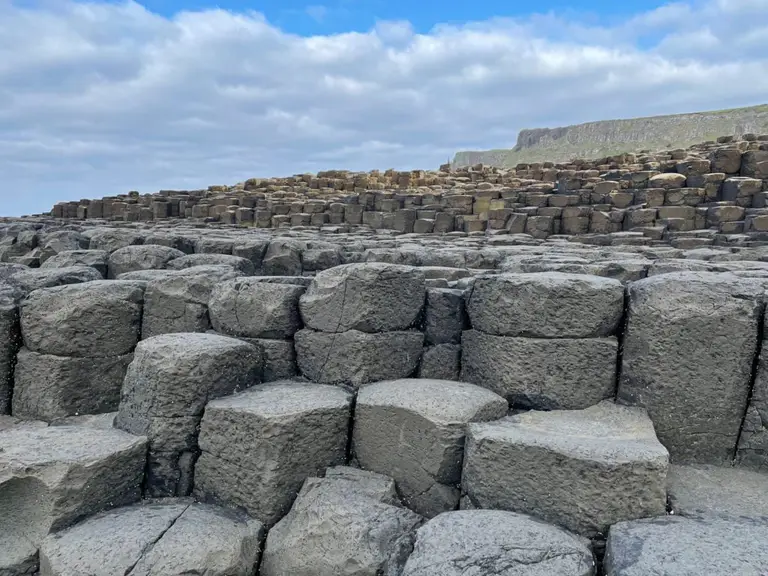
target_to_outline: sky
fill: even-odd
[[[0,0],[0,215],[12,216],[47,211],[57,201],[94,198],[136,190],[193,189],[243,180],[333,169],[435,169],[459,150],[512,147],[520,129],[559,126],[595,120],[678,113],[768,103],[768,0],[685,0],[677,2],[574,0],[461,0],[273,0],[261,2],[190,0],[101,1],[43,0]]]

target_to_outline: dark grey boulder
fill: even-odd
[[[307,247],[305,243],[297,240],[278,238],[272,238],[262,260],[262,274],[269,276],[298,276],[302,275],[303,270],[301,257],[302,251]]]
[[[106,251],[100,250],[69,250],[59,252],[47,259],[41,264],[40,268],[44,270],[46,269],[61,268],[75,266],[88,266],[97,270],[102,277],[106,278],[108,273],[108,263],[109,255]]]
[[[460,380],[461,344],[440,344],[424,348],[418,371],[418,377],[423,378],[445,380]]]
[[[109,266],[108,277],[113,279],[124,273],[145,270],[165,269],[172,260],[185,256],[183,252],[166,246],[154,245],[142,245],[140,246],[129,246],[116,250],[109,255],[108,268]]]
[[[463,290],[432,288],[427,290],[426,306],[424,316],[425,342],[430,345],[441,344],[459,344],[461,341],[462,331],[469,325],[465,307]]]

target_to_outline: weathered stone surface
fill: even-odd
[[[262,260],[262,273],[267,276],[300,276],[303,270],[302,265],[301,255],[304,244],[295,240],[275,238],[271,240]]]
[[[169,269],[179,270],[199,266],[216,266],[227,265],[241,272],[248,277],[256,273],[252,261],[237,256],[221,254],[190,254],[173,260],[167,264]]]
[[[418,377],[422,378],[444,380],[459,380],[460,376],[461,344],[439,344],[434,346],[425,347],[421,359],[418,372]]]
[[[470,573],[479,576],[517,575],[592,576],[595,572],[595,564],[591,550],[584,540],[554,526],[546,524],[528,516],[507,511],[489,510],[451,511],[434,518],[418,529],[414,548],[404,567],[402,576],[465,576]]]
[[[736,462],[740,465],[762,472],[768,472],[768,347],[764,339],[758,361],[756,375],[749,404],[742,424],[736,456]],[[763,331],[764,337],[767,334],[764,327]]]
[[[605,401],[584,410],[521,413],[496,422],[469,424],[462,482],[463,490],[477,507],[508,510],[529,514],[589,537],[605,534],[609,526],[620,521],[665,514],[668,452],[657,440],[652,423],[642,409],[621,406]]]
[[[692,466],[670,465],[667,484],[670,508],[674,514],[690,517],[717,516],[735,518],[751,518],[768,520],[768,503],[765,498],[768,488],[768,475],[729,466],[697,465]]]
[[[128,230],[104,228],[104,229],[97,230],[90,234],[89,250],[103,250],[110,253],[127,246],[143,244],[144,239],[142,235],[134,231]]]
[[[618,523],[612,527],[608,538],[604,566],[606,576],[646,576],[652,574],[662,574],[670,576],[686,576],[694,574],[740,574],[758,576],[763,573],[768,562],[768,550],[764,544],[768,539],[768,523],[745,520],[738,521],[715,518],[692,519],[679,517],[663,517]]]
[[[528,274],[504,274],[476,279],[467,306],[473,329],[494,335],[536,338],[580,338],[609,336],[615,333],[623,313],[624,289],[618,280],[578,274],[565,274],[557,272],[543,272]]]
[[[108,276],[113,279],[123,273],[141,270],[160,269],[165,269],[172,260],[185,256],[183,252],[170,247],[157,245],[142,245],[138,246],[129,246],[116,250],[109,255],[108,266]]]
[[[624,339],[618,401],[645,407],[654,423],[659,439],[669,449],[672,460],[678,463],[724,463],[733,458],[742,419],[746,409],[753,359],[756,351],[763,290],[760,282],[724,274],[685,272],[656,276],[629,285],[629,317]]]
[[[139,499],[146,449],[146,439],[133,436],[117,430],[106,430],[70,425],[47,427],[34,422],[4,427],[0,424],[0,574],[32,574],[36,567],[38,546],[49,532],[59,530],[101,510],[131,503]]]
[[[418,367],[422,352],[423,333],[414,331],[405,331],[371,334],[353,330],[336,334],[304,329],[297,332],[294,339],[298,366],[301,373],[312,381],[324,383],[348,384],[356,387],[364,383],[408,377],[414,374]]]
[[[43,542],[40,552],[41,576],[68,576],[78,574],[109,575],[130,574],[134,576],[203,574],[213,576],[252,576],[259,559],[263,528],[260,523],[232,511],[184,500],[169,499],[147,502],[102,513],[62,532],[50,535]]]
[[[144,304],[144,312],[142,318],[142,338],[146,339],[160,334],[188,332],[205,332],[211,327],[208,310],[208,300],[219,279],[206,276],[174,276],[154,281],[148,283],[145,291]]]
[[[262,382],[271,382],[288,379],[292,378],[298,374],[298,368],[296,362],[296,355],[293,340],[258,339],[244,338],[243,339],[261,348],[263,355],[263,363]]]
[[[11,394],[13,383],[13,368],[17,352],[22,342],[19,321],[19,311],[13,299],[0,296],[0,415],[9,414],[11,407]]]
[[[437,288],[427,289],[427,295],[424,319],[425,342],[430,345],[437,344],[457,344],[461,342],[461,333],[467,325],[467,317],[464,300],[464,292],[460,290]]]
[[[108,265],[109,253],[102,250],[68,250],[57,253],[44,261],[39,268],[44,269],[51,269],[76,266],[88,266],[97,270],[101,276],[106,278],[108,273]]]
[[[143,288],[135,281],[100,281],[48,288],[34,291],[21,305],[21,330],[26,347],[36,352],[55,355],[94,358],[120,356],[131,352],[139,338],[143,293]]]
[[[103,280],[102,276],[97,269],[87,266],[78,265],[68,267],[49,269],[26,269],[14,274],[7,282],[21,292],[21,297],[26,296],[33,291],[46,288]]]
[[[464,331],[462,339],[462,364],[461,379],[490,389],[507,399],[512,406],[539,409],[579,409],[588,407],[613,396],[615,385],[616,358],[618,347],[616,338],[554,339],[519,338],[489,335],[476,330]]]
[[[405,330],[415,323],[424,305],[425,293],[425,275],[416,268],[382,263],[344,264],[319,273],[300,300],[301,315],[306,326],[315,330],[337,333],[353,330],[371,333]]]
[[[134,434],[146,435],[149,440],[149,452],[147,465],[146,490],[150,496],[185,496],[191,489],[193,465],[198,452],[197,440],[198,426],[206,405],[212,399],[233,393],[258,383],[262,360],[260,349],[241,340],[210,334],[179,333],[156,336],[139,343],[127,371],[115,426]]]
[[[268,534],[260,572],[261,576],[361,576],[398,575],[412,546],[413,532],[423,521],[418,515],[397,505],[391,481],[379,475],[346,468],[328,469],[326,478],[307,478],[291,510]]]
[[[287,513],[305,479],[319,473],[327,467],[345,463],[352,395],[340,388],[317,384],[284,381],[258,386],[239,394],[212,401],[207,406],[201,425],[199,442],[202,452],[195,469],[195,493],[198,497],[241,508],[270,527]]]
[[[305,291],[305,287],[288,284],[265,283],[257,281],[253,282],[250,278],[242,278],[219,283],[213,290],[208,305],[213,328],[218,332],[240,337],[282,339],[291,338],[301,327],[301,320],[299,312],[299,299]]]
[[[21,418],[51,421],[57,418],[82,414],[97,414],[116,410],[120,400],[120,393],[127,368],[132,359],[132,354],[113,357],[93,358],[70,357],[40,354],[22,347],[18,354],[14,380],[13,414]]]
[[[460,496],[460,484],[466,425],[470,422],[496,420],[506,415],[508,406],[504,399],[486,389],[469,384],[443,380],[403,379],[374,383],[361,388],[356,402],[353,441],[354,458],[362,468],[391,476],[395,479],[399,492],[407,506],[423,516],[432,517],[440,513],[457,508]]]

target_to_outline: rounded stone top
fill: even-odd
[[[351,404],[351,394],[340,387],[329,385],[289,381],[279,381],[272,383],[256,386],[237,394],[212,401],[207,405],[207,411],[216,410],[229,410],[248,413],[266,418],[280,418],[318,410],[345,409]]]
[[[242,340],[212,333],[191,333],[171,333],[154,336],[139,342],[136,347],[136,354],[152,352],[171,355],[188,356],[215,350],[241,348],[245,351],[255,347],[251,344]]]
[[[506,414],[508,407],[507,400],[489,390],[469,383],[434,379],[399,379],[370,384],[361,388],[358,393],[357,406],[394,407],[414,412],[436,423],[464,423],[475,420],[487,420],[501,418]]]

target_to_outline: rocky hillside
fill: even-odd
[[[480,163],[503,167],[512,167],[520,163],[549,162],[566,162],[575,158],[589,159],[629,152],[675,148],[685,148],[695,143],[714,139],[719,136],[728,135],[740,136],[746,133],[763,133],[768,131],[768,105],[686,114],[593,122],[565,127],[521,130],[515,148],[480,151],[462,151],[457,153],[452,163],[455,168]]]

